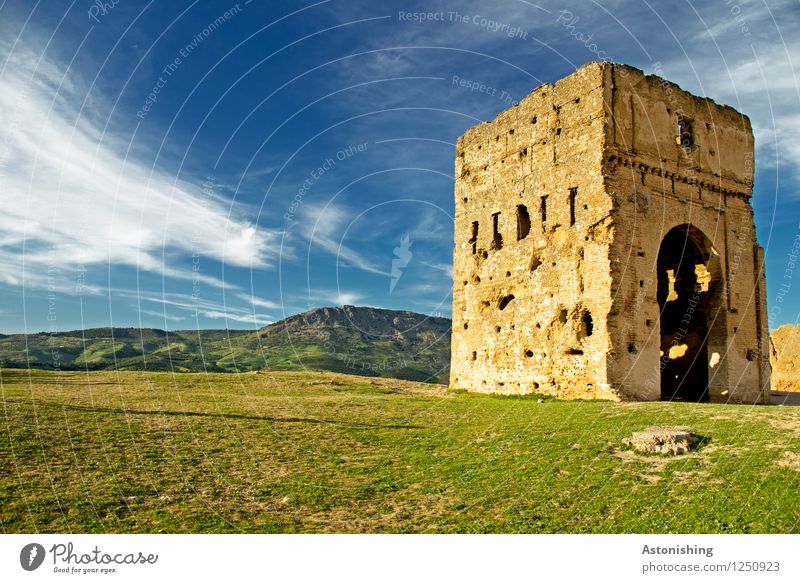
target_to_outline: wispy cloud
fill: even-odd
[[[156,304],[186,312],[194,317],[203,317],[211,319],[219,319],[262,326],[273,322],[274,318],[269,314],[256,312],[250,307],[237,306],[187,294],[177,293],[164,293],[160,294],[133,290],[115,290],[114,294],[119,297],[138,300],[138,305]],[[164,316],[164,312],[157,312],[141,306],[138,311],[142,314]],[[178,316],[173,316],[166,319],[182,320],[186,319]],[[236,294],[246,297],[251,297],[244,294]]]
[[[264,299],[248,294],[243,293],[239,293],[235,296],[243,300],[250,305],[270,309],[280,309],[282,306],[278,303],[268,300]]]
[[[309,244],[322,249],[330,254],[335,255],[339,264],[356,268],[374,274],[390,277],[389,271],[380,268],[363,254],[346,243],[346,232],[358,214],[346,209],[343,205],[327,204],[313,204],[309,203],[303,208],[302,217],[299,226],[299,232],[308,240]]]
[[[240,314],[228,311],[223,312],[211,311],[205,311],[201,314],[207,318],[216,319],[231,320],[236,322],[253,324],[257,326],[263,326],[274,322],[267,315],[261,314]]]
[[[76,73],[18,48],[11,54],[7,46],[0,45],[0,58],[7,61],[0,80],[0,111],[4,112],[0,132],[0,249],[3,282],[13,285],[47,285],[42,272],[68,271],[95,264],[125,265],[178,278],[191,278],[191,272],[170,263],[179,254],[202,254],[234,266],[263,268],[270,265],[278,234],[250,223],[237,206],[205,193],[200,185],[173,176],[130,156],[128,138],[105,129],[81,104],[92,95]],[[225,285],[219,280],[208,278],[204,281],[215,286]]]
[[[339,306],[348,305],[356,305],[366,297],[362,294],[357,292],[350,292],[341,290],[321,289],[309,289],[307,292],[309,300],[314,303],[325,303]]]

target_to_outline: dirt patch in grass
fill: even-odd
[[[800,472],[800,454],[796,452],[789,451],[785,451],[782,459],[778,460],[778,466],[787,468],[795,471]]]

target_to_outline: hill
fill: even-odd
[[[327,371],[428,382],[447,383],[449,372],[451,320],[407,311],[398,311],[367,307],[342,306],[314,309],[285,319],[258,330],[188,330],[168,331],[146,328],[99,328],[66,332],[0,335],[0,367],[72,370],[139,370],[189,372],[243,372],[263,370],[298,371]],[[800,326],[786,325],[772,331],[772,347],[773,389],[800,392]]]
[[[334,308],[318,308],[286,319],[259,330],[189,330],[167,331],[156,329],[121,328],[99,328],[66,332],[6,335],[0,337],[0,366],[7,368],[36,368],[54,370],[137,370],[191,372],[244,372],[264,369],[294,371],[331,371],[432,382],[447,382],[450,345],[450,320],[411,312],[364,307],[345,306]]]

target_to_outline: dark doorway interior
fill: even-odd
[[[657,298],[660,310],[661,350],[661,400],[676,400],[698,402],[709,401],[708,316],[711,310],[711,274],[708,269],[711,254],[710,245],[698,244],[697,237],[705,237],[700,233],[694,233],[690,225],[671,229],[662,241],[657,262],[658,283]]]

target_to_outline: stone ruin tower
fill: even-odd
[[[455,171],[455,235],[451,388],[496,393],[542,393],[564,398],[587,398],[765,403],[769,401],[768,337],[762,250],[757,244],[751,203],[754,169],[753,134],[748,118],[727,106],[689,94],[672,83],[624,65],[591,62],[555,84],[542,84],[515,106],[468,130],[457,141]]]

